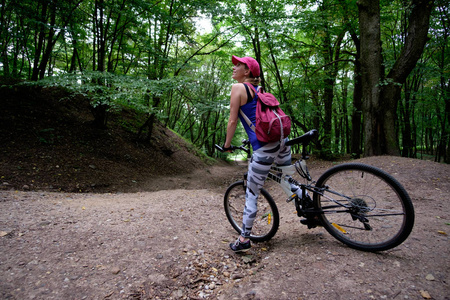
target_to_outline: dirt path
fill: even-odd
[[[242,167],[214,167],[194,173],[189,177],[172,178],[168,181],[154,180],[146,184],[154,189],[159,186],[160,191],[110,194],[76,194],[6,191],[0,192],[0,299],[7,299],[288,299],[450,299],[449,279],[450,269],[449,257],[450,209],[448,205],[450,190],[450,166],[430,162],[394,157],[367,158],[362,161],[382,168],[394,175],[409,192],[416,210],[416,225],[407,241],[395,249],[381,253],[366,253],[351,249],[335,240],[322,228],[309,230],[299,224],[292,204],[277,201],[282,218],[279,233],[269,242],[254,245],[249,255],[241,256],[231,253],[227,244],[236,238],[222,210],[222,194],[225,188],[241,171]],[[327,165],[310,164],[312,176],[317,178]]]

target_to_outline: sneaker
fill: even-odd
[[[318,226],[322,226],[322,222],[315,217],[314,218],[310,218],[302,219],[300,221],[301,224],[309,226],[308,227],[308,229],[315,228]]]
[[[229,244],[231,249],[232,250],[236,253],[246,252],[246,251],[250,250],[251,246],[250,240],[249,240],[246,242],[241,242],[239,237],[236,241],[237,242],[231,243]]]

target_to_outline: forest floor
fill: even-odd
[[[187,144],[166,128],[158,125],[151,145],[144,146],[132,141],[130,133],[113,126],[105,130],[93,129],[88,111],[81,100],[65,98],[60,91],[29,92],[0,90],[3,96],[0,119],[0,274],[0,299],[323,299],[450,299],[449,278],[450,271],[449,256],[450,208],[447,201],[450,190],[450,166],[429,161],[388,156],[363,158],[357,161],[377,166],[392,174],[408,191],[415,207],[416,221],[412,234],[404,243],[394,249],[378,253],[361,252],[347,247],[331,237],[323,228],[308,229],[299,223],[292,203],[285,203],[282,192],[269,184],[267,188],[277,201],[281,217],[280,229],[271,241],[255,244],[245,256],[232,253],[227,245],[237,237],[224,215],[222,204],[225,188],[245,172],[245,165],[241,163],[207,162],[199,158]],[[312,177],[316,178],[334,163],[313,159],[308,164]]]

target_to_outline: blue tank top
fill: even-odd
[[[254,125],[256,121],[256,112],[257,98],[257,94],[253,99],[249,91],[249,87],[245,84],[244,85],[246,89],[248,98],[246,103],[240,107],[244,113],[250,120]],[[256,134],[248,125],[244,118],[239,113],[239,118],[248,136],[250,142],[254,151],[267,144],[256,139]],[[257,88],[257,86],[254,87]]]

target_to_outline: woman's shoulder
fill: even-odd
[[[231,92],[233,94],[245,95],[246,93],[246,91],[245,84],[241,83],[235,83],[232,85]]]
[[[243,83],[235,83],[232,85],[232,89],[240,89],[238,90],[242,89],[245,89],[245,84]]]
[[[234,83],[232,86],[232,90],[241,91],[246,91],[248,86],[251,90],[254,90],[258,88],[258,86],[253,85],[249,83]]]

